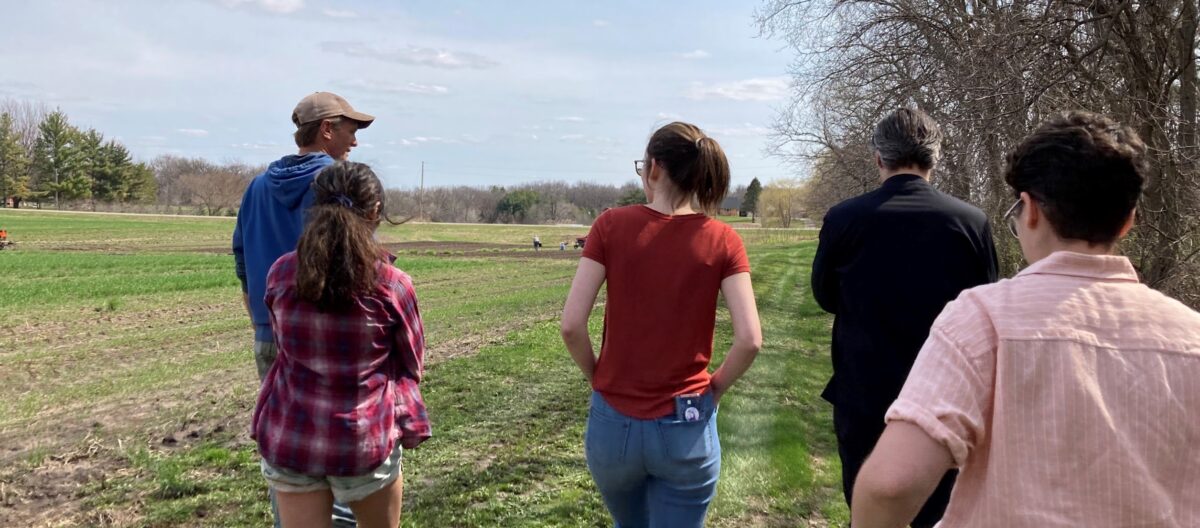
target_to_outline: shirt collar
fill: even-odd
[[[918,175],[909,173],[900,173],[892,176],[885,180],[882,185],[883,188],[896,188],[901,187],[911,182],[924,183],[928,183],[924,178]]]
[[[1138,277],[1136,271],[1129,260],[1125,256],[1105,255],[1094,255],[1065,251],[1057,251],[1017,273],[1017,276],[1037,274],[1062,275],[1114,281],[1138,282]]]

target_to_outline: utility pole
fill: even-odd
[[[421,170],[420,189],[418,199],[418,203],[419,211],[418,218],[423,221],[423,208],[424,186],[424,173],[425,163],[423,160],[421,163]]]

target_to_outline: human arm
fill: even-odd
[[[232,250],[235,260],[235,273],[241,285],[243,305],[248,315],[252,316],[249,304],[248,286],[244,246],[244,241],[242,233],[243,216],[240,213],[245,210],[246,199],[244,195],[242,202],[242,206],[239,210],[239,215],[236,221],[232,239]]]
[[[416,293],[410,278],[406,274],[402,274],[399,280],[394,283],[393,292],[394,309],[398,315],[399,321],[394,337],[393,350],[399,352],[401,364],[408,375],[418,382],[423,378],[423,363],[425,348],[425,339],[423,321],[419,311]]]
[[[854,526],[905,526],[911,520],[948,469],[967,466],[974,452],[986,440],[992,409],[998,336],[980,299],[969,291],[947,305],[935,322],[899,395],[885,415],[888,426],[856,479],[852,512]],[[986,471],[986,468],[970,468],[966,471]]]
[[[582,257],[564,307],[561,323],[561,334],[568,351],[588,382],[592,382],[596,358],[587,327],[591,312],[600,288],[605,279],[605,266],[587,257]]]
[[[836,272],[836,246],[838,239],[834,232],[837,230],[836,221],[831,211],[825,215],[820,232],[817,250],[813,260],[811,278],[811,286],[814,297],[821,308],[827,312],[836,314],[838,299],[840,294],[838,279]]]
[[[948,448],[931,438],[921,427],[905,421],[890,422],[855,480],[852,508],[852,525],[858,528],[901,528],[909,525],[948,470],[955,465]]]
[[[710,389],[713,393],[714,400],[718,401],[723,394],[749,369],[762,345],[762,332],[749,272],[732,274],[721,281],[721,292],[730,311],[734,335],[733,342],[721,365],[713,374],[710,381]]]

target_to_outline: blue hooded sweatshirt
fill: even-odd
[[[304,226],[305,214],[313,199],[311,184],[316,175],[335,160],[324,153],[302,155],[289,155],[270,164],[267,170],[252,181],[244,194],[233,235],[232,246],[236,264],[236,272],[243,289],[249,296],[249,304],[257,342],[273,342],[268,311],[264,301],[267,274],[274,263],[280,256],[295,249]]]

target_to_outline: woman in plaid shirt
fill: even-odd
[[[423,328],[411,279],[393,265],[394,259],[373,238],[383,213],[382,183],[366,164],[340,161],[323,170],[313,182],[314,202],[296,250],[278,258],[268,274],[266,299],[279,356],[265,377],[254,414],[253,434],[262,456],[262,473],[277,494],[282,526],[329,526],[333,499],[350,505],[360,526],[398,526],[402,496],[401,449],[414,448],[431,434],[419,388],[424,348]]]

